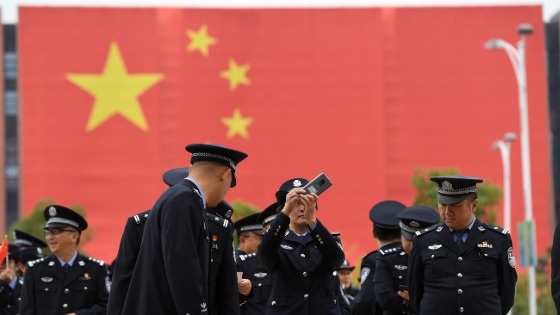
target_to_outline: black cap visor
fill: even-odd
[[[448,195],[438,194],[438,202],[441,204],[445,204],[447,205],[459,203],[466,199],[466,198],[468,195],[469,194],[453,195]]]

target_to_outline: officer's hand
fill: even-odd
[[[317,221],[316,216],[315,218],[315,213],[318,197],[317,195],[313,193],[314,194],[307,194],[301,195],[299,196],[301,201],[304,206],[304,212],[306,223],[312,228],[314,227]]]
[[[76,313],[69,313],[66,315],[76,315]]]
[[[288,193],[286,197],[286,202],[283,209],[281,210],[285,215],[290,216],[290,215],[297,207],[300,202],[300,200],[299,196],[304,195],[305,195],[305,191],[303,189],[299,188],[295,188]]]
[[[252,287],[251,281],[248,279],[240,279],[242,280],[238,282],[238,292],[243,295],[249,295]]]
[[[404,299],[408,301],[409,299],[409,295],[408,290],[403,290],[405,291],[398,291],[397,294]]]
[[[0,274],[0,280],[10,283],[16,276],[15,271],[11,268],[5,268]]]

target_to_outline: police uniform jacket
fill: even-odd
[[[335,272],[344,260],[344,254],[340,245],[319,220],[313,230],[302,237],[297,235],[288,229],[290,218],[283,213],[279,213],[264,236],[259,248],[258,255],[261,261],[268,271],[273,273],[273,286],[271,296],[267,303],[267,315],[280,314],[340,314],[340,310],[337,292],[340,287],[337,283],[338,276]]]
[[[208,211],[207,216],[209,229],[212,236],[212,240],[210,272],[209,297],[210,307],[209,305],[210,314],[215,315],[234,315],[240,313],[238,291],[236,268],[233,244],[233,226],[230,221]]]
[[[557,313],[560,314],[560,224],[558,224],[555,229],[551,255],[551,289],[553,299],[557,309]]]
[[[376,270],[377,257],[379,252],[378,250],[368,253],[362,260],[361,267],[361,289],[355,297],[353,306],[352,307],[352,315],[381,315],[383,312],[378,303],[375,294],[374,285],[374,281],[373,281]]]
[[[136,264],[123,308],[123,314],[133,315],[196,314],[208,314],[208,294],[210,254],[210,236],[206,222],[206,213],[201,196],[194,183],[184,178],[182,181],[166,190],[155,204],[145,225],[144,234]]]
[[[0,280],[0,315],[13,315],[18,314],[19,304],[21,292],[23,284],[23,279],[17,277],[15,287],[12,289],[7,282]]]
[[[241,314],[246,315],[263,315],[266,311],[266,304],[271,294],[273,277],[263,265],[257,256],[257,253],[246,254],[242,251],[238,249],[237,252],[237,259],[238,271],[243,273],[243,278],[250,280],[252,287],[249,296],[240,295],[241,309]]]
[[[515,261],[512,248],[512,241],[508,231],[496,226],[480,222],[476,219],[461,250],[454,240],[449,228],[443,223],[418,232],[411,254],[408,272],[411,303],[417,314],[506,314],[513,305],[517,275],[515,269]]]
[[[374,277],[374,287],[376,294],[376,298],[380,306],[384,310],[383,315],[404,314],[413,314],[413,311],[408,301],[400,297],[397,293],[399,290],[399,285],[407,285],[407,278],[408,260],[409,256],[404,250],[400,242],[394,242],[382,246],[377,257],[376,270]]]
[[[29,262],[26,269],[21,298],[20,315],[55,315],[66,314],[74,312],[79,315],[106,315],[108,298],[107,283],[107,266],[101,261],[79,254],[66,274],[57,257],[53,255]]]
[[[136,262],[142,239],[145,223],[149,215],[150,211],[146,211],[128,218],[125,227],[121,240],[117,257],[113,265],[113,275],[107,310],[107,315],[121,315],[122,309]]]

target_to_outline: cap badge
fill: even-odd
[[[452,184],[448,181],[443,181],[442,186],[443,189],[448,190],[452,190],[453,188]]]
[[[416,228],[420,227],[420,224],[419,223],[415,221],[411,221],[410,224],[410,226]]]
[[[53,217],[57,215],[57,211],[55,207],[51,206],[49,209],[49,214],[52,218]]]
[[[298,187],[302,186],[302,182],[301,181],[296,179],[296,180],[293,181],[293,186],[297,188]]]

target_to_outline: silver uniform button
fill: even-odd
[[[69,292],[69,289],[67,288],[65,288],[64,292],[67,293]]]
[[[310,296],[308,294],[304,294],[303,298],[304,297],[306,299]]]
[[[402,279],[402,276],[398,275],[400,276],[397,278]]]
[[[458,261],[463,261],[463,259],[460,255],[458,258]]]
[[[63,308],[68,308],[68,304],[63,304],[63,306],[62,304]]]
[[[463,290],[461,289],[459,289],[457,290],[458,294],[462,294],[463,292]]]
[[[262,283],[259,283],[258,285],[259,287],[262,286]]]
[[[463,277],[462,273],[458,273],[457,277],[458,276],[459,277]]]
[[[305,258],[305,254],[303,254],[299,255],[303,258]]]
[[[464,312],[464,308],[462,307],[460,307],[459,310],[462,314]]]
[[[307,277],[308,273],[307,272],[303,272],[303,276],[306,277]]]
[[[271,305],[275,305],[276,303],[276,301],[272,301]]]

